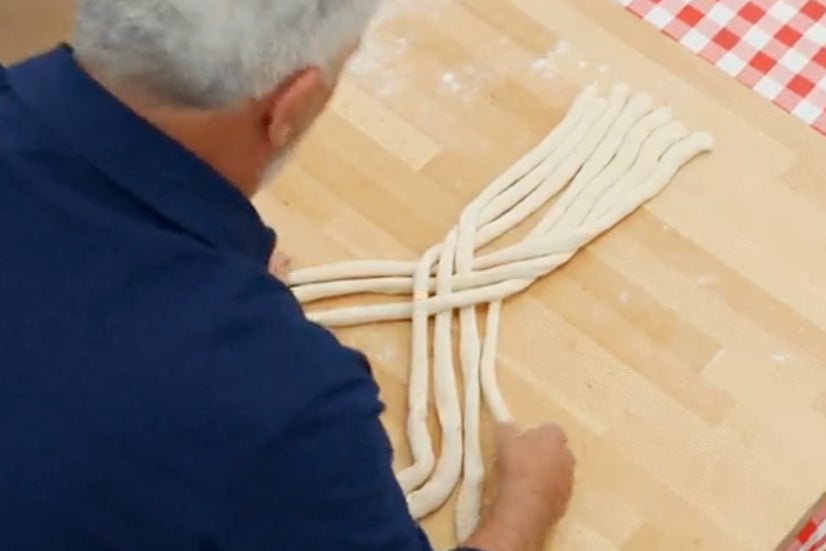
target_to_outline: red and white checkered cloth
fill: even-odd
[[[826,499],[824,499],[814,510],[809,519],[807,519],[792,541],[783,551],[822,551],[826,550]]]
[[[826,135],[826,0],[616,0],[633,12],[708,61]]]

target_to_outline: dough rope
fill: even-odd
[[[496,355],[502,302],[569,261],[583,247],[613,227],[663,190],[683,165],[714,146],[710,135],[703,133],[689,134],[667,108],[652,110],[653,100],[645,94],[632,95],[627,85],[615,85],[606,99],[598,97],[597,87],[590,86],[577,96],[563,120],[535,147],[500,175],[463,210],[456,226],[450,229],[442,243],[435,244],[417,261],[352,261],[293,272],[289,282],[297,298],[304,304],[330,298],[356,294],[407,295],[412,300],[308,312],[309,319],[331,328],[394,320],[412,320],[407,432],[413,462],[397,475],[414,519],[424,517],[443,505],[462,477],[454,521],[459,540],[467,539],[478,523],[484,473],[480,439],[480,414],[482,399],[495,421],[508,422],[512,418],[496,379]],[[555,197],[556,202],[520,242],[486,254],[476,253],[542,209]],[[434,399],[441,430],[441,453],[437,459],[427,425],[430,367],[429,318],[435,317],[432,348]],[[460,402],[453,358],[452,328],[456,309],[459,313],[459,358],[464,394]],[[477,306],[487,305],[484,332],[480,337]]]

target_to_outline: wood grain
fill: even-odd
[[[576,496],[570,514],[548,547],[555,550],[766,550],[777,546],[826,486],[826,285],[824,216],[826,193],[816,177],[826,172],[826,140],[607,0],[423,0],[387,3],[328,111],[278,182],[255,198],[262,215],[279,230],[282,244],[302,267],[353,258],[415,259],[455,222],[462,206],[560,120],[574,94],[587,82],[609,85],[622,80],[672,106],[688,127],[713,132],[717,150],[686,168],[663,195],[555,273],[504,305],[499,367],[504,391],[522,425],[555,420],[569,431],[580,463]],[[402,466],[409,460],[404,433],[409,326],[398,323],[340,330],[340,338],[370,354],[388,406],[385,421]],[[439,547],[453,544],[451,511],[445,510],[423,523]]]
[[[8,64],[48,49],[67,39],[70,32],[75,0],[0,0],[0,63]]]

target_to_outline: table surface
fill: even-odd
[[[553,420],[568,429],[579,463],[577,490],[570,513],[548,548],[558,550],[768,550],[779,543],[826,487],[826,310],[825,209],[826,139],[607,0],[406,0],[388,3],[327,112],[278,181],[255,198],[258,207],[300,267],[350,259],[415,259],[454,224],[463,205],[558,122],[578,90],[592,80],[607,86],[621,80],[671,106],[689,128],[713,132],[717,150],[685,168],[662,196],[582,252],[571,263],[504,305],[499,366],[502,388],[521,425]],[[402,466],[409,462],[405,434],[409,325],[394,323],[339,330],[340,338],[370,355],[388,408],[384,418]],[[453,543],[450,508],[423,522],[439,547]]]
[[[574,94],[587,82],[626,82],[670,105],[690,128],[712,131],[718,141],[716,151],[687,167],[659,199],[504,307],[499,368],[503,390],[522,425],[552,420],[566,426],[579,460],[577,491],[570,514],[547,549],[567,551],[767,550],[779,542],[826,486],[826,286],[826,232],[822,231],[826,189],[819,185],[826,173],[826,140],[608,0],[390,0],[332,105],[278,182],[257,196],[256,203],[301,267],[354,258],[416,258],[454,223],[464,204],[559,121]],[[388,407],[385,420],[402,466],[409,460],[404,434],[409,326],[397,323],[339,331],[341,338],[370,354]],[[65,0],[33,0],[0,6],[0,58],[8,62],[65,36],[72,4]],[[448,509],[424,522],[438,547],[452,544],[451,514]]]

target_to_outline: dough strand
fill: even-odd
[[[661,192],[685,164],[714,146],[710,134],[688,132],[666,108],[654,109],[651,96],[632,93],[624,84],[613,86],[605,100],[594,86],[586,87],[575,99],[562,121],[539,143],[486,187],[462,212],[456,225],[416,262],[382,260],[345,262],[297,271],[290,278],[291,289],[303,304],[354,294],[385,294],[411,297],[403,301],[308,312],[309,319],[331,328],[395,320],[412,320],[407,432],[413,463],[396,474],[413,518],[420,519],[442,506],[461,480],[455,514],[455,529],[460,540],[466,539],[478,524],[485,471],[480,442],[480,416],[482,402],[497,422],[511,422],[512,416],[497,383],[496,362],[502,301],[530,287],[534,282],[566,263],[580,250]],[[521,241],[482,255],[479,251],[550,204],[549,208]],[[429,378],[432,372],[435,404],[441,431],[441,450],[437,459],[428,429]],[[452,333],[456,310],[459,322],[459,363],[464,395],[459,399]],[[477,307],[486,305],[484,331],[480,337]],[[435,317],[430,369],[429,319]]]

